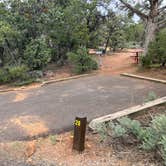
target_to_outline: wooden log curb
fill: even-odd
[[[54,80],[47,81],[43,82],[41,86],[43,86],[54,83],[59,82],[65,81],[69,80],[76,79],[84,77],[92,76],[97,74],[97,72],[93,72],[95,73],[87,74],[77,75],[75,76],[63,78],[58,79]]]
[[[150,81],[154,81],[154,82],[166,84],[166,80],[157,79],[149,77],[143,77],[145,76],[136,75],[127,73],[123,73],[120,75],[134,78],[141,79]]]
[[[85,77],[96,75],[98,74],[98,72],[94,72],[94,73],[87,74],[77,75],[75,76],[62,78],[48,81],[45,81],[38,85],[37,88],[39,88],[43,86],[47,86],[46,85],[58,82],[66,81],[69,80],[76,79],[80,78]],[[13,91],[18,91],[25,90],[28,88],[25,86],[18,88],[9,88],[1,90],[0,89],[0,93],[10,92]]]
[[[95,130],[97,126],[98,125],[102,123],[104,123],[112,120],[117,119],[124,116],[130,115],[130,114],[138,112],[144,110],[148,108],[150,108],[154,106],[160,105],[161,104],[166,103],[166,96],[146,103],[145,103],[141,105],[139,105],[129,108],[123,110],[115,113],[104,116],[94,119],[89,123],[89,127],[93,130]]]

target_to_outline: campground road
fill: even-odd
[[[124,77],[119,76],[103,75],[98,75],[89,77],[81,78],[74,80],[67,81],[51,84],[40,88],[34,89],[0,94],[0,142],[19,140],[50,133],[56,133],[64,131],[71,128],[74,120],[76,116],[88,116],[88,121],[94,118],[116,112],[135,105],[143,103],[147,97],[150,92],[156,92],[157,97],[161,97],[166,96],[166,85],[147,81]]]

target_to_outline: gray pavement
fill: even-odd
[[[76,116],[87,116],[89,121],[94,118],[113,113],[132,106],[143,103],[147,97],[149,92],[155,92],[158,97],[166,96],[166,85],[152,82],[124,77],[116,76],[100,75],[88,77],[52,84],[36,89],[5,93],[0,95],[0,142],[27,139],[43,135],[50,133],[58,133],[66,130],[71,128],[74,120]]]

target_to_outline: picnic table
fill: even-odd
[[[93,49],[89,49],[89,54],[92,55],[97,55],[101,56],[105,54],[105,50],[101,50]]]
[[[139,59],[140,55],[144,52],[141,50],[139,50],[137,51],[130,52],[136,54],[134,55],[129,56],[134,59],[134,63],[137,64],[139,64]]]
[[[96,55],[102,56],[103,52],[101,51],[96,51]]]

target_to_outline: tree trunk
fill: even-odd
[[[107,38],[106,45],[105,46],[104,53],[106,53],[109,43],[110,38],[110,34]]]
[[[4,48],[2,47],[0,47],[0,61],[1,59],[0,67],[4,65]]]
[[[144,49],[145,49],[144,54],[146,55],[148,51],[148,47],[150,42],[154,41],[158,27],[157,23],[154,22],[153,19],[149,18],[148,20],[147,18],[147,23],[145,32],[145,36]]]

